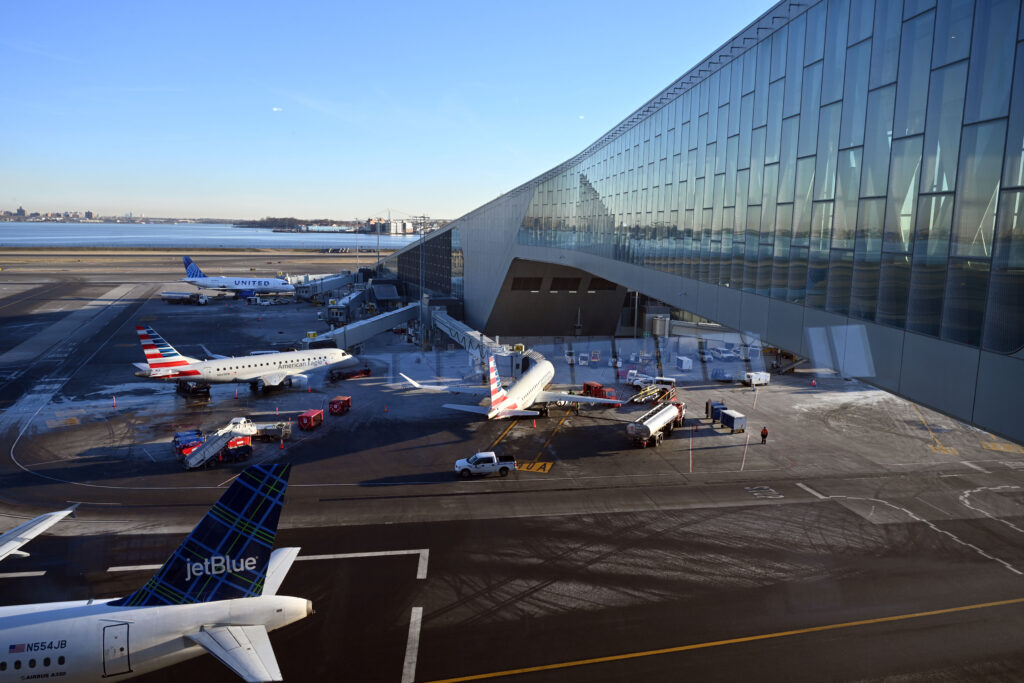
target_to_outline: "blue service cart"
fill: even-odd
[[[712,423],[721,421],[721,412],[727,410],[727,406],[723,402],[712,401],[711,404],[711,413]]]

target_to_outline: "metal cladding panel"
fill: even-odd
[[[865,323],[861,329],[858,323],[853,323],[847,335],[846,354],[846,367],[850,369],[850,375],[862,379],[882,388],[898,393],[903,350],[903,331],[875,324]]]
[[[803,344],[803,321],[804,307],[771,299],[769,306],[768,327],[766,338],[772,345],[781,347],[785,349],[796,350],[801,349]]]
[[[717,318],[720,323],[734,329],[741,330],[741,326],[743,297],[741,292],[730,288],[720,287],[719,289]]]
[[[978,378],[972,420],[978,426],[1004,436],[1015,441],[1019,444],[1024,444],[1024,423],[1020,401],[1021,388],[1024,384],[1024,361],[1019,359],[986,352],[981,352],[978,365]]]
[[[972,421],[976,377],[978,369],[979,350],[965,345],[953,344],[913,333],[906,333],[904,337],[902,369],[899,386],[899,393],[914,401],[920,402],[949,415],[965,421]],[[955,391],[949,391],[950,387],[955,387]]]
[[[717,320],[719,315],[718,302],[718,291],[720,287],[711,283],[700,282],[698,285],[698,297],[693,312],[710,320]]]
[[[847,318],[815,309],[805,307],[803,321],[803,343],[799,350],[800,354],[810,359],[812,367],[839,369],[845,353]]]
[[[739,329],[748,334],[754,335],[759,339],[767,338],[770,302],[767,298],[750,294],[743,294]]]

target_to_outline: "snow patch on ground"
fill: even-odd
[[[863,406],[875,405],[888,402],[905,405],[906,401],[883,390],[871,387],[855,381],[850,381],[838,386],[828,382],[828,386],[820,386],[815,389],[811,389],[809,393],[796,395],[792,406],[794,410],[805,412],[817,411],[855,404]]]

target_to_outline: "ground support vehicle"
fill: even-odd
[[[329,371],[328,376],[329,381],[333,382],[335,381],[344,380],[372,375],[372,371],[368,366],[360,369],[347,371],[335,370]]]
[[[744,383],[752,386],[767,385],[770,380],[770,373],[766,372],[747,372],[744,376]]]
[[[596,398],[617,399],[615,388],[606,387],[599,383],[594,381],[589,381],[584,383],[582,392],[584,396],[591,396]],[[610,407],[621,408],[621,403],[610,404]]]
[[[342,415],[346,413],[350,410],[352,405],[350,396],[336,396],[329,401],[329,415]]]
[[[634,446],[645,448],[650,445],[656,447],[661,444],[665,437],[671,434],[674,428],[682,426],[685,415],[685,403],[670,403],[656,406],[635,421],[627,424],[626,431]]]
[[[280,422],[276,423],[266,423],[257,425],[257,431],[255,435],[265,442],[282,441],[290,437],[292,427],[290,422]]]
[[[184,458],[183,466],[186,470],[190,470],[205,467],[215,466],[217,462],[216,458],[229,443],[238,437],[250,437],[257,432],[256,425],[246,418],[238,417],[232,419],[228,425],[206,436],[202,444],[187,453],[183,452]]]
[[[208,384],[191,381],[176,381],[176,391],[183,394],[190,395],[200,394],[209,396],[210,390],[210,385]]]
[[[468,478],[473,475],[484,475],[497,472],[502,478],[518,468],[517,462],[513,456],[505,455],[498,455],[493,452],[478,452],[469,458],[457,460],[453,470],[463,478]]]
[[[298,417],[298,424],[300,429],[307,430],[311,430],[320,425],[323,421],[323,409],[311,409],[301,413]]]
[[[161,299],[167,303],[172,304],[186,304],[205,305],[209,302],[206,295],[195,292],[178,292],[166,291],[161,293]]]
[[[731,430],[730,433],[745,432],[746,422],[746,416],[734,410],[723,410],[721,413],[721,423],[723,427],[727,427]]]

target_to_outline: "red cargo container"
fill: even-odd
[[[298,417],[298,427],[305,430],[312,430],[323,422],[323,409],[311,409],[301,413]]]
[[[337,396],[329,401],[329,414],[334,415],[341,415],[347,413],[351,407],[351,396]]]

